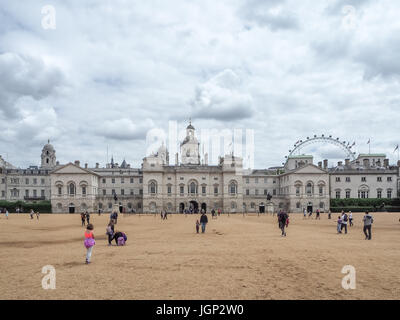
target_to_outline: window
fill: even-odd
[[[351,191],[350,190],[346,190],[346,198],[349,199],[351,194]]]
[[[2,191],[2,197],[5,198],[5,191]]]
[[[29,197],[29,190],[25,190],[25,196],[28,197]]]
[[[300,187],[296,187],[296,196],[300,196]]]
[[[33,197],[35,197],[36,199],[37,195],[37,190],[33,190]]]
[[[268,195],[268,190],[266,189],[264,189],[264,195]]]
[[[112,189],[112,195],[115,195],[116,194],[115,189]]]
[[[36,185],[37,183],[37,178],[34,178],[33,180],[33,184]]]
[[[320,209],[324,209],[324,202],[320,202],[319,207]]]
[[[106,189],[103,189],[103,196],[106,196]]]
[[[319,195],[322,196],[323,196],[323,188],[321,185],[319,188]]]
[[[141,178],[139,178],[139,183],[142,183],[143,179]]]
[[[41,179],[41,184],[44,185],[45,183],[45,179]]]
[[[130,178],[130,183],[133,184],[134,182],[134,178]]]
[[[301,202],[297,202],[296,204],[296,208],[299,209],[301,204],[299,203]]]
[[[150,183],[149,188],[149,193],[152,194],[156,194],[157,192],[156,184],[154,181]]]
[[[62,194],[62,187],[58,187],[58,195],[61,196]]]
[[[251,208],[254,209],[255,207],[255,203],[252,202],[251,204]]]
[[[277,183],[276,182],[275,178],[273,181],[273,184]]]
[[[336,193],[336,199],[340,199],[341,197],[341,191],[337,190]]]
[[[392,182],[392,177],[387,177],[387,182]]]
[[[45,197],[45,190],[41,190],[41,197]]]
[[[368,198],[369,198],[369,193],[368,191],[360,190],[358,192],[358,198],[363,198],[361,199]]]
[[[103,185],[104,184],[106,183],[106,179],[104,177],[102,180]]]
[[[71,182],[68,188],[69,192],[69,195],[75,195],[75,185],[72,183]]]
[[[139,189],[139,194],[142,195],[143,195],[143,189]]]
[[[112,182],[114,185],[115,181],[115,178],[112,178]]]
[[[121,194],[122,196],[125,195],[125,190],[123,189],[121,189]]]
[[[202,194],[205,195],[206,193],[206,186],[202,186]]]
[[[86,194],[86,186],[82,186],[82,195],[85,196]]]
[[[234,195],[235,194],[237,193],[237,186],[235,182],[231,182],[229,186],[229,190],[230,194]]]
[[[180,186],[180,194],[183,195],[184,193],[184,186]]]
[[[341,181],[340,177],[336,177],[336,182],[340,182]]]
[[[382,198],[382,190],[378,190],[377,193],[377,198],[380,198],[378,199]]]
[[[351,178],[350,177],[346,177],[346,182],[351,182]]]
[[[121,178],[121,184],[124,184],[124,178]]]
[[[273,195],[276,196],[276,189],[273,189]]]
[[[387,198],[390,199],[392,198],[392,190],[388,189],[390,190],[387,190]]]
[[[258,184],[258,177],[255,178],[255,183]]]
[[[380,182],[382,182],[382,177],[377,177],[377,181]]]
[[[191,182],[189,186],[189,193],[192,194],[197,194],[197,186],[195,182]]]
[[[134,195],[134,190],[132,189],[130,189],[130,195],[134,196],[132,195]]]
[[[259,190],[257,189],[255,189],[255,195],[259,195]]]
[[[167,193],[170,194],[172,193],[172,189],[171,185],[168,185],[167,188]]]
[[[29,179],[27,179],[29,178],[25,179],[25,184],[29,185],[27,184],[29,184]]]
[[[214,186],[214,194],[217,195],[218,193],[218,186]]]
[[[264,181],[265,185],[267,183],[267,179],[268,178],[264,177]]]
[[[364,182],[366,182],[366,177],[361,177],[361,181]]]
[[[250,190],[248,189],[246,189],[246,195],[249,195],[250,194]]]
[[[306,188],[306,192],[308,196],[309,194],[309,196],[313,194],[313,187],[312,183],[308,182],[310,183],[307,183]]]

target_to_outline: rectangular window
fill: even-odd
[[[180,194],[183,195],[184,193],[184,186],[180,186]]]
[[[340,177],[336,177],[336,182],[340,182],[341,181]]]
[[[37,179],[35,177],[33,180],[33,184],[36,185],[37,183]]]
[[[103,196],[107,195],[106,194],[106,189],[103,189]]]
[[[323,187],[319,187],[319,195],[322,196],[323,194]]]
[[[134,195],[134,190],[132,189],[130,189],[130,195]]]
[[[121,178],[121,184],[124,184],[124,178]]]
[[[264,195],[268,195],[268,190],[266,189],[264,189]]]
[[[246,195],[249,195],[250,194],[250,190],[248,189],[246,189]]]
[[[346,182],[351,182],[351,178],[350,177],[346,177]]]
[[[202,193],[205,194],[206,194],[206,187],[204,186],[202,186]]]
[[[45,197],[45,190],[41,190],[41,197]]]
[[[44,185],[45,183],[45,179],[41,179],[41,184]]]
[[[382,182],[382,177],[377,177],[377,181],[380,182]]]
[[[2,191],[2,197],[5,198],[5,191]]]
[[[296,187],[296,196],[300,196],[300,187]]]
[[[62,187],[58,187],[58,195],[61,196],[62,194]]]
[[[29,190],[25,190],[25,196],[28,197],[29,197]]]
[[[361,181],[364,182],[366,182],[366,177],[361,177]]]
[[[134,182],[134,178],[130,178],[130,183],[133,184]]]
[[[352,191],[348,190],[346,192],[346,198],[349,199],[351,194],[351,192]]]
[[[112,178],[112,182],[114,185],[115,181],[115,178]]]
[[[341,192],[340,191],[336,191],[336,199],[340,199],[341,195]]]
[[[255,183],[258,184],[258,178],[255,178]]]
[[[387,177],[387,182],[392,182],[392,177]]]
[[[141,178],[139,178],[139,183],[142,183],[143,181],[143,179]]]
[[[273,195],[276,196],[276,189],[273,189]]]
[[[86,194],[86,188],[84,185],[82,188],[82,195],[85,196]]]
[[[377,192],[377,198],[380,198],[378,199],[382,198],[382,192],[383,191],[379,190]]]
[[[29,183],[29,179],[26,179],[25,182],[28,186]]]
[[[255,195],[259,195],[259,190],[257,189],[255,189]]]
[[[390,199],[392,198],[392,190],[388,190],[387,193],[387,198]]]
[[[218,193],[218,187],[215,186],[214,189],[214,194],[217,195]]]
[[[33,197],[37,197],[37,190],[33,190]]]
[[[143,195],[143,189],[140,189],[139,192],[140,195]]]
[[[121,195],[125,195],[125,190],[123,189],[121,189]]]
[[[171,194],[172,193],[172,189],[171,186],[168,186],[167,189],[168,194]]]
[[[246,178],[246,184],[249,184],[249,178]]]
[[[267,178],[265,176],[264,181],[265,185],[267,182]]]
[[[112,189],[112,195],[115,195],[115,189]]]
[[[104,177],[102,180],[103,185],[104,184],[106,183],[106,179]]]

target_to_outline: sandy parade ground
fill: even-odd
[[[362,212],[354,215],[355,226],[351,227],[347,235],[336,233],[336,214],[332,214],[332,220],[328,220],[326,214],[322,214],[321,220],[308,219],[304,220],[302,214],[291,214],[286,238],[281,237],[276,218],[269,215],[223,215],[214,220],[208,215],[209,223],[205,234],[195,234],[195,223],[199,215],[171,215],[163,222],[159,215],[120,215],[116,229],[125,232],[128,237],[127,246],[121,247],[107,245],[105,230],[109,218],[109,214],[91,215],[96,241],[90,266],[85,264],[86,250],[83,245],[84,231],[78,214],[42,214],[39,220],[30,218],[27,214],[11,214],[7,221],[3,213],[0,218],[0,284],[2,299],[212,299],[400,299],[400,213],[373,213],[374,221],[371,241],[366,240],[362,231]],[[42,289],[42,266],[52,265],[56,271],[56,290],[46,290]],[[342,268],[346,265],[353,265],[356,271],[356,290],[345,290],[342,286]]]

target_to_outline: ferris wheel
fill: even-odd
[[[331,135],[327,136],[323,135],[319,136],[315,135],[312,137],[308,137],[304,140],[297,141],[294,145],[294,149],[289,150],[289,155],[285,156],[286,162],[290,156],[299,155],[301,154],[301,150],[305,147],[313,144],[320,143],[326,144],[326,143],[334,145],[340,148],[345,154],[348,159],[352,160],[356,160],[356,153],[352,149],[356,143],[354,142],[352,143],[348,141],[343,141],[339,138],[333,138]]]

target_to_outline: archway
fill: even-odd
[[[259,213],[265,213],[265,207],[264,203],[261,203],[259,206]]]
[[[307,212],[313,212],[313,205],[310,201],[307,205]]]
[[[207,207],[206,203],[202,203],[201,206],[201,210],[204,210],[205,214],[207,211]]]
[[[190,211],[193,213],[198,213],[199,211],[199,206],[197,202],[193,200],[191,201],[190,202]]]
[[[184,203],[180,203],[179,206],[179,213],[183,213],[185,209],[185,204]]]
[[[75,207],[73,203],[72,202],[69,206],[69,213],[75,213]]]

